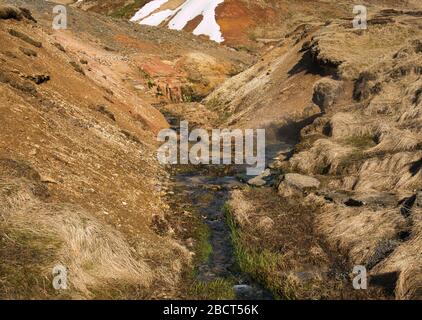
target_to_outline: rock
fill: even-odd
[[[364,202],[351,198],[350,198],[344,202],[345,205],[351,207],[359,207],[364,206]]]
[[[357,197],[353,197],[356,199],[365,203],[366,205],[377,208],[380,207],[396,207],[398,199],[396,194],[388,192],[376,192],[372,193],[368,193],[360,195]]]
[[[75,71],[76,71],[82,74],[82,75],[86,75],[85,74],[82,67],[77,63],[74,61],[70,61],[69,63],[71,64]]]
[[[42,47],[42,43],[33,39],[27,35],[21,32],[14,29],[9,29],[9,34],[22,40],[38,48],[40,48]]]
[[[54,179],[48,176],[41,176],[41,182],[49,184],[58,184],[58,182]]]
[[[249,185],[257,187],[261,187],[267,184],[268,180],[266,178],[270,177],[271,175],[271,171],[270,169],[266,169],[265,171],[258,176],[251,179],[247,182]]]
[[[10,19],[21,20],[22,17],[21,12],[17,7],[6,5],[0,5],[0,19],[5,19],[3,20]]]
[[[23,47],[19,47],[19,50],[26,55],[32,57],[36,57],[37,55],[37,54],[34,50],[27,48]]]
[[[78,63],[74,61],[71,61],[69,62],[70,64],[76,72],[80,72],[78,73],[85,75],[84,69],[82,69],[82,68]]]
[[[40,84],[44,83],[50,80],[50,76],[49,75],[41,74],[36,74],[38,75],[34,75],[26,76],[26,78],[39,85]]]
[[[313,102],[321,108],[322,110],[333,105],[338,95],[341,88],[341,82],[337,81],[327,78],[323,78],[314,84]]]
[[[275,160],[273,161],[267,166],[271,169],[278,169],[283,167],[283,162],[279,160]]]
[[[326,201],[332,202],[338,204],[343,204],[348,206],[352,206],[358,207],[363,205],[374,208],[381,208],[379,207],[388,208],[392,208],[397,206],[398,199],[396,194],[387,192],[354,193],[352,192],[337,190],[338,191],[323,192],[317,193],[324,197]]]
[[[233,288],[236,294],[236,296],[242,299],[246,299],[248,297],[252,296],[254,291],[253,289],[254,288],[249,285],[235,285]]]
[[[65,48],[59,43],[57,42],[53,44],[56,48],[63,52],[66,52]]]
[[[8,84],[12,87],[23,92],[33,95],[36,95],[37,91],[34,85],[28,81],[23,81],[12,74],[10,74],[0,71],[0,83],[3,83]]]
[[[29,20],[34,22],[37,23],[37,21],[32,15],[31,11],[28,9],[23,7],[19,7],[20,12],[22,16]]]
[[[135,90],[141,90],[139,91],[145,90],[145,87],[141,85],[136,85],[134,86]]]
[[[297,194],[302,194],[308,190],[313,189],[317,189],[320,185],[320,181],[312,177],[294,173],[291,173],[284,175],[280,184],[279,183],[278,191],[281,196],[288,197]]]

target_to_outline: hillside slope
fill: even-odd
[[[351,297],[339,288],[333,274],[346,279],[346,289],[352,276],[353,266],[362,265],[369,271],[371,289],[378,288],[382,291],[368,291],[368,298],[393,297],[400,299],[421,299],[422,290],[422,267],[420,223],[421,219],[420,200],[422,187],[420,174],[421,146],[420,107],[422,56],[421,9],[415,10],[380,9],[370,18],[368,30],[362,31],[353,30],[351,22],[337,19],[323,26],[314,25],[304,26],[299,38],[287,39],[274,50],[281,53],[268,60],[265,56],[261,62],[226,82],[205,100],[209,108],[228,113],[227,123],[232,126],[276,128],[271,140],[298,143],[291,151],[280,153],[269,166],[273,171],[273,184],[279,196],[263,196],[261,191],[251,188],[233,192],[230,208],[240,235],[239,246],[266,261],[261,269],[245,265],[278,294],[298,298]],[[337,257],[345,256],[343,262],[333,259],[332,250]],[[284,262],[271,268],[277,258]],[[299,253],[303,250],[309,254],[305,259]],[[269,250],[266,256],[260,253]],[[267,208],[278,207],[275,211]]]
[[[0,132],[1,262],[0,269],[0,297],[5,298],[134,298],[170,297],[174,294],[182,268],[190,262],[191,254],[172,234],[172,228],[157,230],[157,223],[163,220],[169,208],[164,198],[169,176],[155,159],[156,133],[168,125],[163,116],[151,105],[166,101],[189,99],[186,95],[195,91],[184,90],[188,85],[187,75],[200,70],[197,80],[207,82],[199,90],[206,91],[223,81],[231,69],[240,68],[251,61],[247,54],[237,54],[216,45],[170,31],[157,37],[153,28],[136,33],[128,22],[120,22],[69,8],[69,29],[56,31],[51,29],[52,3],[41,1],[5,1],[1,4],[0,37],[2,44],[0,51],[0,115],[2,126]],[[60,293],[51,289],[52,271],[57,264],[68,267],[70,290]],[[16,9],[23,6],[32,12],[33,18],[28,11]],[[166,37],[172,40],[160,46]],[[17,5],[8,8],[4,3]]]

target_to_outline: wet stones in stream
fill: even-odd
[[[204,282],[208,282],[222,278],[229,279],[235,279],[237,283],[233,288],[237,298],[242,300],[251,299],[259,300],[272,298],[270,294],[260,286],[256,284],[246,275],[241,273],[236,266],[236,260],[233,246],[231,238],[231,231],[226,221],[224,210],[224,206],[229,196],[229,190],[239,187],[243,184],[234,177],[208,177],[200,175],[190,174],[181,174],[176,177],[176,184],[183,187],[190,195],[193,205],[198,209],[210,231],[210,243],[212,248],[212,252],[209,260],[202,263],[198,268],[198,273],[197,280]]]

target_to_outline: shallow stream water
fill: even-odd
[[[273,299],[271,293],[255,281],[248,275],[240,271],[236,264],[236,259],[231,236],[231,231],[226,219],[224,207],[229,198],[230,191],[245,184],[239,180],[238,175],[246,173],[246,167],[239,166],[227,176],[218,176],[211,170],[204,172],[203,167],[199,171],[192,170],[188,173],[183,173],[175,175],[176,187],[183,189],[189,196],[192,205],[202,217],[205,224],[209,227],[210,233],[210,242],[212,249],[211,257],[208,261],[201,264],[198,268],[198,280],[205,282],[221,279],[234,279],[236,283],[233,289],[238,299],[245,300],[254,300]],[[289,146],[282,143],[267,146],[266,155],[268,161],[274,157],[280,150],[287,150]]]

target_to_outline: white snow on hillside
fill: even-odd
[[[187,0],[180,6],[174,9],[158,10],[162,5],[168,2],[168,0],[153,0],[141,8],[130,20],[145,25],[157,26],[165,22],[170,29],[181,30],[188,24],[188,22],[201,15],[203,18],[199,25],[194,29],[193,34],[198,35],[206,35],[212,40],[218,42],[223,42],[224,40],[219,26],[216,20],[216,8],[225,0]]]

